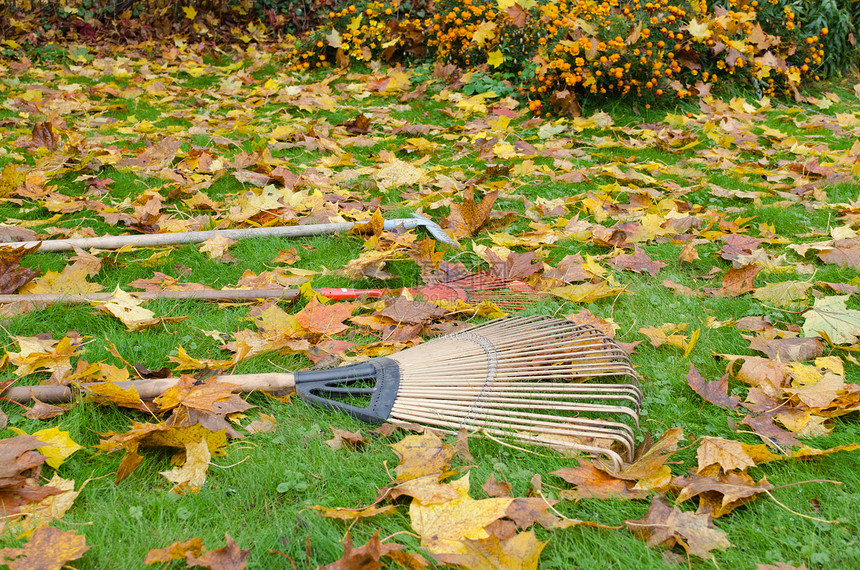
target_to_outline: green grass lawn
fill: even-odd
[[[477,199],[498,191],[491,215],[473,236],[459,236],[462,249],[436,244],[444,260],[486,270],[489,247],[500,256],[532,253],[542,266],[530,279],[540,289],[566,285],[549,277],[568,255],[579,255],[590,282],[618,288],[614,295],[573,300],[549,294],[520,313],[582,318],[585,310],[614,326],[615,338],[631,348],[644,395],[639,439],[680,426],[685,436],[668,464],[677,478],[696,468],[699,437],[718,437],[753,445],[770,442],[741,421],[751,412],[718,408],[693,392],[686,379],[692,364],[709,382],[728,375],[728,392],[744,401],[750,389],[730,355],[766,357],[750,341],[804,337],[810,307],[831,295],[847,295],[847,310],[833,317],[846,339],[828,339],[820,355],[841,367],[843,403],[811,413],[817,429],[793,431],[803,444],[822,450],[860,442],[857,413],[838,414],[839,405],[856,411],[852,385],[860,380],[856,319],[858,272],[852,244],[837,240],[857,240],[860,114],[854,81],[833,81],[803,101],[758,101],[742,94],[637,114],[627,104],[590,110],[581,118],[535,120],[518,101],[489,96],[479,104],[434,78],[423,68],[406,71],[411,82],[388,93],[378,85],[389,70],[307,75],[290,74],[278,55],[256,68],[252,51],[231,68],[208,64],[199,78],[166,59],[141,60],[118,50],[94,54],[81,75],[62,58],[23,69],[1,61],[1,227],[25,227],[51,238],[336,220],[363,220],[378,208],[388,218],[419,211],[449,228],[469,186]],[[26,407],[0,401],[6,420],[3,439],[56,426],[82,447],[55,470],[81,490],[72,507],[51,525],[85,536],[89,551],[71,564],[76,568],[140,568],[148,551],[200,536],[207,550],[221,548],[227,534],[250,553],[248,568],[319,567],[340,559],[348,532],[357,548],[377,533],[431,559],[402,499],[395,513],[349,522],[321,516],[312,506],[354,508],[371,505],[392,479],[399,460],[391,447],[406,434],[373,435],[373,427],[336,412],[256,394],[245,397],[255,407],[232,419],[239,433],[261,414],[274,416],[278,429],[233,440],[211,462],[200,490],[177,495],[161,472],[171,470],[172,449],[143,449],[139,468],[115,484],[122,455],[96,449],[109,432],[126,432],[133,422],[157,422],[148,414],[82,399],[59,417],[40,421],[25,417]],[[616,528],[532,529],[544,546],[540,568],[752,568],[780,562],[810,568],[850,568],[859,564],[860,451],[750,466],[748,475],[775,488],[713,522],[733,545],[706,558],[650,547],[625,528],[625,521],[645,517],[651,500],[592,499],[560,500],[554,507],[560,515]],[[421,284],[416,245],[395,247],[353,233],[293,239],[271,238],[238,241],[228,249],[233,261],[214,260],[198,245],[94,252],[99,268],[85,279],[107,291],[159,274],[215,288],[236,288],[255,275],[279,275],[286,286],[397,287]],[[82,362],[175,369],[181,350],[196,359],[230,360],[235,335],[258,330],[259,303],[214,304],[161,300],[145,305],[159,317],[187,317],[136,332],[92,305],[57,305],[2,317],[0,378],[23,386],[47,381],[51,370],[19,376],[15,362],[23,337],[85,339],[69,363],[73,371]],[[553,451],[470,437],[471,461],[455,456],[452,469],[469,473],[471,498],[485,500],[488,477],[511,484],[512,496],[526,497],[539,474],[544,498],[561,499],[572,486],[551,473],[579,462]],[[240,360],[232,371],[243,373],[297,370],[314,366],[306,352],[280,348]],[[20,263],[46,275],[87,259],[82,253],[28,253]],[[362,360],[362,346],[381,341],[359,321],[334,337],[356,343],[344,358]],[[613,261],[637,248],[664,265],[654,274]],[[359,450],[331,448],[332,428],[365,434],[369,441]],[[640,329],[680,324],[679,343],[656,346]],[[733,267],[758,269],[749,288],[734,293],[725,279]],[[767,295],[766,284],[810,282],[795,300]],[[392,279],[364,267],[374,247],[392,247],[384,267]],[[49,148],[33,139],[34,124],[49,120],[58,143]],[[267,201],[248,173],[269,175],[281,202]],[[441,323],[483,320],[454,312],[426,323],[425,338]],[[374,315],[380,306],[363,299],[352,316]],[[344,124],[363,113],[369,127],[350,132]],[[294,316],[308,303],[301,299],[279,305]],[[282,251],[295,248],[298,259],[292,266],[277,260]],[[8,531],[3,544],[18,547],[28,538]],[[847,261],[840,265],[825,253],[843,247]],[[770,324],[759,329],[736,326],[755,318]],[[807,360],[803,371],[822,370],[825,363]],[[695,512],[696,499],[675,505]],[[40,472],[44,483],[55,471],[47,466]],[[198,57],[181,51],[179,64]],[[403,348],[382,341],[382,351]],[[678,491],[662,491],[671,503]]]

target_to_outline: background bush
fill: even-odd
[[[111,0],[14,0],[4,3],[0,26],[7,56],[17,47],[67,39],[147,40],[176,33],[198,43],[286,41],[290,62],[297,71],[378,60],[401,63],[433,61],[479,72],[472,84],[515,86],[534,112],[577,113],[581,99],[633,98],[644,103],[705,95],[722,86],[752,88],[761,96],[798,96],[800,87],[826,76],[857,68],[859,53],[855,35],[860,15],[860,0],[459,0],[224,0]]]

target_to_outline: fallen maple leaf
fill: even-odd
[[[469,473],[449,484],[459,494],[458,498],[447,502],[425,505],[416,500],[411,501],[409,511],[412,527],[421,537],[421,546],[434,554],[463,554],[466,546],[461,543],[465,539],[485,539],[490,537],[484,528],[491,523],[506,516],[506,511],[514,498],[494,498],[475,500],[468,495],[469,487]]]
[[[27,254],[38,249],[38,245],[29,248],[21,247],[16,248],[0,247],[0,294],[7,294],[15,292],[19,288],[25,285],[33,279],[39,274],[39,270],[33,270],[29,268],[20,266],[21,259]]]
[[[314,298],[300,311],[295,316],[296,320],[303,328],[312,333],[329,336],[344,332],[349,327],[342,322],[351,315],[355,307],[354,303],[338,303],[324,304]]]
[[[493,475],[491,474],[487,481],[482,485],[482,489],[491,497],[506,497],[511,496],[512,486],[505,481],[497,481]]]
[[[668,264],[654,260],[645,252],[636,245],[633,254],[621,254],[610,260],[610,264],[619,269],[626,269],[638,273],[646,272],[652,276],[656,276],[660,269]]]
[[[46,444],[36,437],[25,434],[21,434],[13,437],[0,440],[0,479],[12,478],[22,472],[43,464],[46,458],[35,450]]]
[[[265,433],[270,433],[276,430],[278,425],[276,418],[268,414],[260,413],[259,418],[250,422],[245,428],[250,434]]]
[[[68,431],[61,431],[57,426],[40,430],[30,434],[44,444],[36,449],[45,457],[45,462],[56,470],[62,464],[64,460],[83,447],[76,443],[71,438]],[[27,435],[23,431],[17,428],[10,428],[20,435]]]
[[[736,409],[740,402],[740,397],[728,395],[728,378],[725,376],[719,380],[707,381],[698,371],[691,362],[689,371],[686,377],[688,383],[692,389],[710,403],[726,409]]]
[[[548,293],[576,303],[585,304],[592,303],[598,299],[628,293],[625,287],[617,287],[609,285],[607,282],[602,281],[597,283],[583,283],[550,289]]]
[[[396,505],[389,505],[382,507],[377,507],[375,504],[367,507],[354,509],[348,508],[330,508],[319,506],[309,507],[318,511],[324,517],[350,521],[382,515],[393,514],[398,510]]]
[[[610,474],[586,461],[580,459],[580,466],[560,469],[551,473],[576,486],[573,490],[566,489],[561,491],[559,496],[563,499],[580,499],[593,498],[604,499],[610,497],[635,500],[644,498],[648,496],[648,491],[641,489],[634,489],[634,482],[615,478]]]
[[[170,470],[161,472],[164,477],[176,485],[169,492],[180,494],[188,492],[196,492],[206,482],[206,475],[211,457],[208,445],[204,438],[197,442],[185,442],[185,461],[183,465]]]
[[[379,561],[383,558],[389,558],[412,570],[423,568],[427,565],[427,561],[421,555],[402,552],[405,546],[393,543],[382,543],[379,539],[377,530],[366,545],[355,549],[349,532],[343,540],[344,554],[342,558],[319,569],[322,570],[374,570],[384,565]]]
[[[756,465],[746,452],[741,442],[717,437],[703,437],[697,451],[698,467],[696,472],[701,473],[710,472],[711,466],[717,466],[724,471],[738,470],[743,471]]]
[[[813,308],[803,314],[805,321],[803,327],[804,334],[808,337],[821,336],[837,345],[855,343],[860,333],[860,311],[847,308],[846,304],[849,297],[845,296],[829,296],[817,298],[814,303]]]
[[[680,489],[676,502],[680,503],[695,497],[699,499],[697,514],[709,514],[714,518],[724,516],[740,506],[754,500],[756,496],[769,491],[772,487],[764,477],[757,483],[745,472],[732,472],[730,473],[716,473],[709,476],[693,473],[686,477],[678,477],[673,480],[672,485]]]
[[[462,553],[434,553],[433,558],[442,563],[454,565],[470,570],[537,570],[540,555],[547,542],[542,542],[537,539],[533,531],[527,531],[503,540],[495,535],[482,539],[465,539],[460,542]]]
[[[219,235],[202,242],[199,246],[199,250],[208,254],[210,259],[226,263],[238,261],[237,259],[228,253],[228,249],[237,242],[235,240]]]
[[[113,315],[122,321],[130,331],[136,331],[170,322],[180,322],[188,317],[166,317],[154,318],[155,313],[141,306],[143,301],[117,287],[109,300],[103,303],[96,303],[100,310]]]
[[[450,469],[450,463],[455,451],[454,447],[443,443],[439,436],[430,431],[420,435],[407,436],[400,441],[390,446],[401,459],[395,470],[397,477],[396,481],[402,482],[426,475],[437,474],[441,475]]]
[[[783,308],[791,308],[795,307],[807,297],[806,291],[812,286],[812,283],[805,281],[784,281],[786,282],[770,283],[753,291],[753,297],[761,301]]]
[[[22,415],[30,419],[39,419],[41,420],[48,419],[59,416],[68,411],[69,407],[57,406],[43,402],[33,397],[34,404],[27,412]],[[1,430],[4,426],[0,426]]]
[[[711,516],[706,514],[695,514],[679,510],[677,507],[670,508],[662,497],[655,496],[648,512],[642,519],[625,521],[628,529],[639,538],[646,541],[649,546],[670,549],[676,545],[682,546],[688,554],[714,561],[712,550],[722,550],[732,546],[726,537],[726,533],[719,529],[713,524]]]
[[[175,560],[183,560],[189,552],[193,556],[199,556],[203,551],[203,542],[201,538],[193,538],[184,542],[177,541],[165,548],[149,550],[143,562],[148,565],[163,562],[169,562]]]
[[[247,564],[251,549],[241,550],[237,544],[229,535],[225,533],[226,545],[222,548],[210,551],[198,556],[191,552],[186,552],[185,559],[189,566],[199,566],[213,570],[243,570]]]
[[[466,185],[462,202],[450,204],[450,216],[445,227],[450,230],[455,238],[473,236],[487,223],[493,206],[499,195],[498,191],[489,192],[477,203],[474,196],[474,185]]]
[[[97,274],[100,269],[100,262],[97,258],[90,256],[84,259],[80,259],[71,264],[65,266],[61,272],[48,271],[43,275],[28,282],[19,289],[19,293],[26,294],[61,294],[88,293],[101,291],[104,287],[98,284],[87,281],[87,277]]]
[[[410,300],[405,297],[400,296],[376,314],[389,318],[394,321],[398,327],[410,324],[424,324],[432,319],[436,319],[447,314],[447,312],[434,304],[427,302]]]
[[[212,431],[198,424],[185,427],[178,427],[170,426],[164,423],[150,424],[132,422],[132,427],[128,432],[122,433],[112,432],[100,435],[111,437],[101,440],[96,447],[101,450],[109,453],[122,450],[126,452],[117,473],[117,483],[133,472],[141,462],[142,458],[138,453],[140,447],[166,447],[184,450],[188,442],[199,442],[202,438],[206,441],[210,454],[217,455],[221,453],[226,443],[226,430]]]
[[[754,281],[757,274],[761,271],[761,267],[754,265],[748,265],[741,268],[731,268],[723,275],[723,289],[718,291],[718,293],[724,295],[732,297],[741,295],[755,290]]]
[[[824,351],[824,343],[819,337],[780,338],[769,339],[761,337],[750,338],[750,349],[760,351],[772,359],[784,361],[807,361],[822,355]]]
[[[356,450],[360,449],[369,442],[363,435],[362,437],[360,430],[353,432],[349,432],[335,428],[330,426],[334,436],[331,440],[324,441],[328,446],[334,449],[341,449],[346,448]]]
[[[603,469],[614,477],[630,481],[637,481],[637,488],[651,489],[659,492],[667,487],[671,480],[671,470],[666,463],[671,456],[677,451],[678,444],[684,437],[682,428],[677,427],[666,430],[657,442],[651,442],[650,438],[637,447],[636,456],[633,462],[616,470],[614,466]]]
[[[85,537],[78,535],[75,530],[64,531],[48,526],[40,526],[35,530],[26,544],[20,548],[7,547],[0,550],[0,563],[8,564],[11,570],[37,569],[42,570],[61,570],[68,562],[81,558],[92,546],[87,546]]]

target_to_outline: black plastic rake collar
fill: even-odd
[[[326,370],[300,371],[294,374],[297,394],[302,400],[319,407],[341,410],[365,422],[380,424],[388,420],[396,398],[400,382],[399,364],[392,359],[381,357],[364,362]],[[354,398],[358,396],[370,396],[370,403],[365,407],[359,407],[337,400]],[[376,381],[373,387],[352,387],[357,383],[365,383],[370,380]]]

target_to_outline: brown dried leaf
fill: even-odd
[[[407,436],[401,441],[390,446],[400,458],[400,462],[395,471],[397,475],[396,481],[401,482],[428,475],[446,473],[450,468],[450,463],[455,451],[454,447],[443,443],[439,436],[430,431],[428,431],[422,435]]]
[[[353,432],[349,432],[335,428],[331,426],[334,437],[324,442],[333,449],[344,449],[361,450],[369,441],[361,434],[360,430]]]
[[[53,131],[53,123],[47,122],[36,122],[33,127],[31,136],[32,140],[32,147],[37,148],[44,147],[51,151],[56,148],[58,140]]]
[[[719,473],[709,476],[693,473],[686,477],[680,477],[673,479],[673,486],[681,489],[675,503],[680,503],[695,497],[699,497],[699,507],[696,514],[709,514],[715,518],[726,515],[736,508],[753,500],[760,494],[769,491],[772,487],[764,477],[757,483],[745,472],[733,473]]]
[[[82,557],[92,546],[87,546],[85,537],[78,535],[75,530],[64,531],[48,526],[40,526],[35,530],[26,544],[20,548],[7,547],[0,550],[0,562],[7,563],[12,570],[59,570],[69,562]]]
[[[746,452],[741,442],[717,437],[703,437],[697,451],[698,466],[697,472],[702,473],[715,465],[726,472],[733,470],[745,471],[749,467],[756,465]]]
[[[824,353],[824,343],[821,338],[815,337],[783,338],[771,339],[759,337],[751,338],[749,348],[763,353],[771,359],[787,362],[794,361],[804,361],[811,360],[820,356]]]
[[[731,268],[723,275],[723,288],[720,292],[725,295],[732,297],[741,295],[755,290],[754,281],[757,274],[761,271],[761,267],[754,265],[748,265],[741,268]]]
[[[438,561],[447,564],[455,565],[461,568],[479,570],[537,570],[540,554],[547,542],[542,542],[537,539],[533,531],[519,533],[512,538],[502,539],[493,534],[487,538],[474,539],[464,538],[458,545],[458,552],[450,553],[434,553],[433,557]]]
[[[68,407],[63,407],[57,406],[43,402],[33,397],[34,405],[27,412],[22,415],[30,419],[38,419],[42,420],[60,416],[68,410]]]
[[[342,558],[330,564],[323,566],[319,570],[375,570],[382,567],[381,558],[391,558],[410,570],[423,568],[427,566],[427,562],[421,555],[402,552],[405,546],[392,543],[380,543],[378,530],[365,546],[354,548],[349,532],[344,539],[344,554]]]
[[[269,433],[273,432],[277,429],[278,423],[274,416],[262,413],[260,413],[259,418],[250,422],[245,429],[251,434],[264,433]]]
[[[617,498],[634,500],[648,497],[648,491],[640,489],[634,489],[634,482],[616,478],[586,461],[580,459],[580,466],[571,468],[563,468],[552,473],[577,487],[572,490],[562,490],[559,496],[564,499],[579,499],[594,498],[603,499],[612,497]]]
[[[740,397],[728,395],[728,377],[725,376],[719,380],[707,381],[691,363],[689,372],[686,377],[688,383],[692,389],[710,403],[726,409],[736,409],[740,402]]]
[[[670,508],[662,497],[655,495],[648,513],[641,519],[626,522],[628,529],[653,548],[664,548],[669,549],[677,545],[682,546],[688,554],[714,561],[712,550],[722,550],[732,546],[726,537],[726,533],[717,528],[713,523],[711,515],[700,515],[682,511],[675,507]]]
[[[4,479],[14,477],[25,471],[42,464],[46,458],[41,454],[34,451],[39,448],[45,446],[46,442],[30,435],[22,434],[0,440],[0,479]]]
[[[468,185],[464,191],[463,202],[450,204],[450,216],[447,221],[446,228],[452,231],[454,237],[473,237],[481,227],[487,223],[493,206],[499,195],[498,191],[493,191],[486,194],[480,202],[475,202],[474,191],[474,185]]]
[[[143,562],[148,565],[163,562],[169,562],[175,560],[183,560],[189,552],[193,556],[199,556],[203,551],[203,542],[201,538],[193,538],[184,542],[177,541],[165,548],[149,550]]]
[[[766,443],[772,445],[775,443],[781,447],[791,447],[803,445],[794,437],[791,432],[779,428],[774,422],[772,417],[761,415],[748,415],[740,423],[748,426]]]
[[[199,566],[213,570],[242,570],[246,567],[249,555],[251,549],[241,550],[233,539],[225,533],[226,543],[224,547],[206,553],[201,556],[196,556],[191,552],[186,553],[185,559],[189,566]]]
[[[405,297],[401,296],[375,314],[392,319],[398,326],[402,324],[423,324],[429,321],[443,316],[447,314],[445,310],[431,303],[420,301],[409,300]]]
[[[28,253],[38,249],[38,245],[30,248],[20,247],[16,248],[0,247],[0,294],[10,294],[15,292],[19,288],[25,285],[33,279],[39,274],[39,270],[33,270],[29,268],[20,266],[21,259]]]
[[[339,334],[350,328],[342,322],[351,315],[355,307],[354,303],[338,303],[324,304],[314,298],[300,311],[295,316],[296,320],[303,328],[312,333],[326,336]]]
[[[511,496],[512,486],[505,481],[497,481],[492,474],[482,486],[482,489],[491,497],[507,497]]]
[[[653,277],[668,264],[654,260],[651,257],[636,245],[633,254],[621,254],[610,260],[610,264],[620,270],[626,269],[638,273],[646,272]]]

